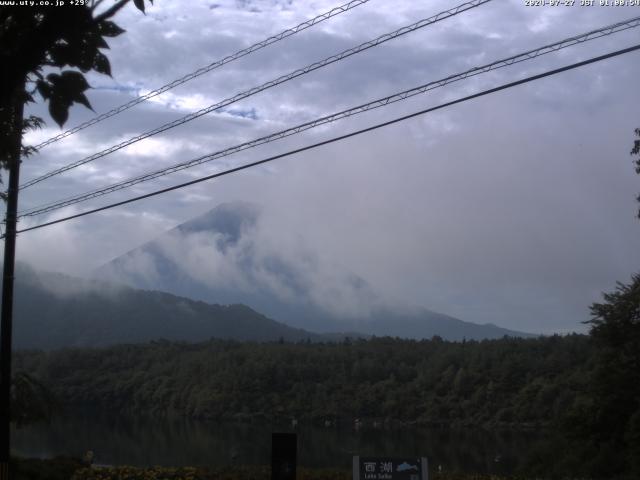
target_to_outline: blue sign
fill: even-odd
[[[355,456],[353,459],[353,480],[428,480],[428,463],[425,457],[416,458],[416,457],[397,458],[379,457],[363,457]]]

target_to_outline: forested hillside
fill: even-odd
[[[317,341],[342,340],[345,336],[364,337],[372,334],[397,336],[409,338],[429,338],[435,334],[451,340],[467,338],[499,338],[504,335],[523,336],[528,335],[491,325],[479,325],[422,309],[410,314],[381,310],[361,324],[332,322],[329,317],[316,318],[318,324],[326,323],[323,333],[297,328],[268,317],[244,304],[228,304],[208,303],[159,291],[142,290],[102,281],[83,279],[57,273],[36,271],[24,264],[19,264],[16,278],[14,346],[19,349],[53,349],[67,347],[103,347],[124,343],[140,343],[161,339],[176,341],[197,342],[212,338],[246,341],[297,341],[306,340]],[[299,316],[304,317],[306,312],[301,311]]]
[[[125,345],[102,349],[68,349],[52,352],[23,352],[16,355],[16,367],[46,382],[65,406],[86,406],[153,414],[176,413],[196,418],[227,419],[254,419],[293,418],[322,424],[326,421],[351,422],[355,419],[451,426],[513,426],[522,427],[550,425],[564,418],[581,400],[581,392],[587,391],[588,375],[593,366],[593,349],[587,336],[536,338],[449,343],[436,338],[424,341],[377,338],[337,344],[287,343],[244,343],[214,340],[198,344],[158,342],[142,345]]]
[[[18,348],[52,349],[72,346],[83,347],[99,347],[129,342],[143,342],[163,338],[179,341],[198,341],[211,338],[262,341],[283,339],[293,341],[308,339],[315,341],[327,338],[317,334],[289,326],[266,317],[244,305],[228,305],[210,304],[156,291],[146,291],[98,281],[90,281],[55,273],[37,272],[24,265],[19,265],[16,283],[14,345]],[[331,338],[342,338],[338,335]]]

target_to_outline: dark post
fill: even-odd
[[[271,480],[296,480],[297,448],[297,435],[294,433],[272,433],[272,458],[271,465],[272,469]]]
[[[10,410],[12,335],[13,294],[17,212],[22,125],[23,107],[22,95],[17,95],[14,110],[14,133],[16,137],[12,157],[8,159],[9,167],[9,181],[7,195],[5,242],[3,272],[2,298],[0,329],[0,480],[9,480],[10,438]]]

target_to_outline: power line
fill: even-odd
[[[343,140],[415,117],[481,97],[567,71],[635,51],[640,49],[640,44],[555,69],[483,91],[400,117],[340,136],[260,160],[203,177],[125,200],[38,225],[20,230],[16,233],[21,233],[42,228],[60,223],[148,198],[240,171],[322,146]]]
[[[300,32],[333,17],[348,11],[370,1],[371,0],[353,0],[347,3],[332,9],[300,24],[236,52],[160,87],[130,101],[51,138],[35,146],[36,149],[40,149],[111,117],[131,108],[145,101],[220,67]]]
[[[640,16],[620,22],[535,49],[531,50],[450,76],[361,105],[308,122],[216,152],[201,156],[194,159],[128,179],[99,189],[87,192],[41,206],[31,208],[20,212],[20,217],[35,216],[98,197],[147,181],[208,162],[314,128],[315,127],[388,105],[470,77],[525,61],[578,44],[632,28],[640,27]]]
[[[24,189],[51,177],[62,173],[105,156],[137,142],[193,120],[213,111],[218,110],[263,91],[329,65],[366,50],[380,45],[388,41],[477,7],[487,3],[492,0],[472,0],[458,6],[399,29],[393,32],[382,35],[373,40],[364,43],[299,69],[229,98],[152,130],[129,139],[90,156],[44,174],[23,184],[20,188]]]

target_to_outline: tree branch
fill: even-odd
[[[119,0],[118,2],[108,9],[93,19],[97,23],[112,17],[114,15],[127,4],[131,0]]]
[[[98,8],[100,4],[102,4],[104,0],[95,0],[94,2],[93,0],[91,7],[90,7],[92,11],[94,11]]]

